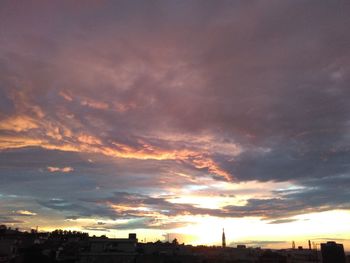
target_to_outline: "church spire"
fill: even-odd
[[[224,229],[223,227],[222,238],[222,247],[225,248],[226,246],[226,241]]]

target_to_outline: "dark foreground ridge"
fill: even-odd
[[[35,230],[24,232],[1,225],[0,230],[0,263],[51,263],[55,262],[68,263],[182,263],[285,263],[293,262],[300,263],[314,262],[327,263],[350,263],[350,257],[345,255],[343,245],[331,241],[320,245],[321,251],[317,251],[317,247],[305,249],[301,247],[297,248],[274,250],[248,247],[239,244],[236,248],[224,246],[196,246],[179,244],[175,238],[172,242],[160,242],[162,241],[143,243],[138,241],[136,234],[131,233],[128,238],[109,238],[105,236],[97,237],[91,237],[86,233],[74,231],[58,230],[51,232],[39,232]]]

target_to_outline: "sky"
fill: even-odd
[[[0,4],[0,223],[23,229],[39,227],[43,232],[60,228],[76,230],[112,237],[124,237],[130,232],[136,232],[140,241],[151,241],[178,238],[182,243],[219,245],[224,227],[228,245],[244,244],[267,247],[290,247],[292,240],[305,247],[309,239],[317,244],[329,240],[336,240],[350,249],[350,74],[350,1],[275,0],[199,1],[112,1],[98,0],[70,1],[18,1],[2,0]]]

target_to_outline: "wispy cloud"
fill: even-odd
[[[16,210],[18,211],[14,211],[14,215],[19,216],[33,216],[37,215],[37,213],[27,210]]]
[[[60,167],[48,166],[47,169],[49,172],[56,173],[54,172],[68,173],[73,171],[75,170],[71,167]]]

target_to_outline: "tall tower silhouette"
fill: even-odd
[[[222,240],[222,247],[225,248],[226,246],[226,241],[224,229],[223,227]]]

